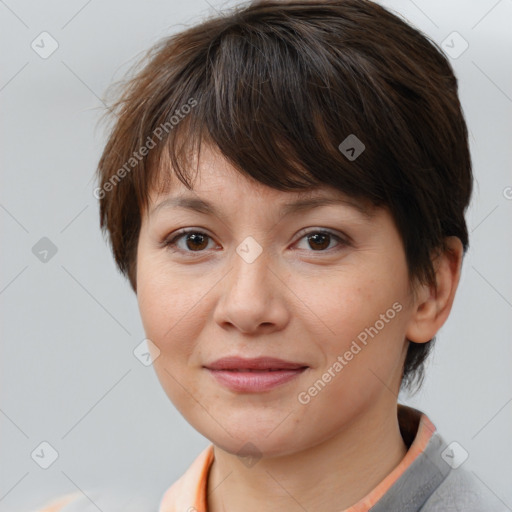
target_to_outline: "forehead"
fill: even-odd
[[[182,207],[213,215],[227,203],[243,201],[247,197],[254,197],[267,208],[279,207],[284,215],[317,206],[328,205],[343,205],[353,207],[366,216],[371,217],[374,211],[374,206],[369,200],[362,198],[355,198],[332,186],[325,184],[313,185],[303,189],[279,190],[260,182],[236,169],[219,151],[208,144],[202,145],[199,160],[196,155],[189,160],[195,164],[187,168],[192,186],[191,191],[178,178],[165,158],[157,172],[160,177],[159,186],[151,191],[149,210],[151,216],[163,209]]]
[[[279,191],[265,185],[236,169],[217,148],[202,141],[199,157],[197,151],[187,154],[184,165],[188,180],[192,185],[193,192],[188,189],[182,181],[178,178],[167,154],[163,153],[157,173],[158,177],[157,187],[153,187],[150,195],[154,202],[163,197],[174,195],[188,194],[205,195],[223,193],[227,194],[242,190],[252,194],[264,195],[279,195]]]

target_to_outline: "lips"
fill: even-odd
[[[234,371],[250,372],[265,371],[294,370],[304,369],[308,366],[303,363],[293,362],[271,357],[262,357],[249,359],[236,356],[232,356],[219,359],[205,366],[207,368],[211,370]]]
[[[269,357],[263,357],[248,359],[235,356],[222,358],[205,366],[215,380],[223,386],[236,393],[257,393],[268,392],[295,379],[299,376],[309,367],[306,364]]]

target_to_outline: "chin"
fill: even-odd
[[[293,434],[284,430],[278,436],[276,432],[268,435],[271,430],[257,431],[253,428],[240,428],[239,431],[231,436],[225,432],[219,433],[217,430],[216,435],[207,435],[203,433],[215,446],[226,452],[239,457],[254,460],[259,459],[263,457],[268,458],[288,455],[297,451],[297,439],[293,437]]]

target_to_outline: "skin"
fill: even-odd
[[[402,241],[391,216],[385,209],[373,208],[370,219],[346,201],[355,202],[329,186],[308,193],[338,198],[338,204],[317,207],[282,217],[280,205],[303,196],[305,192],[281,192],[239,175],[220,154],[204,146],[192,192],[174,177],[169,192],[151,195],[149,211],[164,199],[182,194],[210,201],[217,207],[220,215],[210,215],[178,208],[162,208],[153,215],[143,214],[137,256],[137,297],[145,333],[160,351],[153,365],[165,392],[186,420],[214,444],[214,460],[208,478],[208,511],[340,511],[358,502],[398,465],[407,450],[399,431],[396,406],[408,339],[418,343],[428,342],[443,324],[450,311],[460,276],[462,245],[456,237],[447,238],[449,250],[436,258],[437,288],[410,284]],[[264,393],[237,393],[219,384],[203,366],[229,354],[247,357],[270,356],[307,364],[309,368],[295,379]],[[298,395],[312,386],[365,329],[374,325],[397,301],[403,308],[355,355],[307,405],[299,402]],[[262,253],[249,264],[235,250],[250,235],[262,247]],[[174,248],[161,244],[182,228],[192,228],[209,236],[198,241],[183,236]],[[307,236],[327,230],[350,240],[347,245],[331,237],[309,240]],[[237,453],[245,446],[241,453],[254,459],[251,465]]]

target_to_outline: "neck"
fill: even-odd
[[[343,510],[357,503],[384,479],[400,462],[408,451],[400,433],[396,409],[388,405],[385,411],[372,410],[362,413],[340,432],[320,444],[292,454],[269,458],[264,457],[251,467],[246,467],[237,456],[215,447],[214,458],[209,474],[207,492],[208,512],[231,512],[241,510],[248,512],[294,510],[322,510],[326,512]]]

